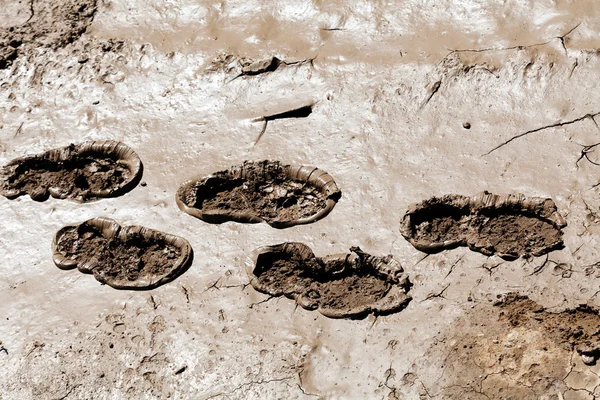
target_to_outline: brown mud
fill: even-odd
[[[1,3],[0,12],[0,69],[6,68],[26,49],[37,47],[57,48],[66,46],[79,38],[86,30],[93,20],[97,7],[96,0],[46,0],[36,1],[32,0],[15,2],[5,1]]]
[[[72,144],[67,147],[51,150],[42,154],[14,159],[0,170],[0,194],[12,199],[28,193],[33,200],[44,201],[51,195],[56,198],[73,200],[81,202],[91,201],[106,197],[114,197],[119,196],[133,189],[141,179],[142,173],[142,164],[137,155],[130,149],[122,143],[110,141],[93,142],[76,145]]]
[[[227,170],[218,172],[199,180],[186,182],[177,192],[177,201],[180,209],[207,222],[218,223],[230,221],[255,223],[264,221],[277,228],[281,228],[313,222],[327,215],[342,195],[332,178],[326,172],[310,167],[293,167],[270,161],[246,162],[240,167],[233,167]]]
[[[54,48],[19,42],[9,68],[0,69],[0,166],[19,156],[93,138],[121,139],[143,156],[147,186],[120,198],[81,205],[71,201],[37,203],[24,198],[11,201],[0,196],[0,252],[3,258],[0,294],[0,397],[7,399],[167,398],[228,399],[522,399],[566,400],[593,399],[599,364],[587,366],[576,350],[568,353],[548,340],[542,332],[506,328],[510,323],[487,311],[498,294],[518,291],[553,311],[599,302],[600,208],[598,121],[600,54],[600,3],[596,0],[487,2],[483,0],[376,2],[370,0],[278,2],[228,0],[224,2],[102,0],[86,32],[66,47]],[[274,299],[247,286],[248,278],[241,265],[248,251],[270,243],[303,242],[321,256],[349,248],[349,239],[375,255],[394,254],[410,274],[412,302],[401,312],[364,320],[330,319],[281,297]],[[484,188],[552,198],[569,223],[562,238],[565,248],[546,257],[507,263],[463,248],[425,256],[398,235],[398,221],[410,203],[447,193],[476,194]],[[278,159],[296,165],[309,162],[333,174],[345,197],[323,221],[281,232],[264,225],[194,223],[172,205],[177,188],[197,171],[206,174],[249,160]],[[203,258],[175,281],[150,292],[118,291],[74,271],[58,273],[48,254],[51,238],[60,227],[101,214],[185,236]],[[30,2],[1,1],[0,15],[15,7],[10,17],[0,17],[1,29],[23,25],[30,18]],[[252,147],[262,126],[251,119],[315,103],[309,117],[272,120],[257,146]]]
[[[251,284],[257,290],[275,297],[283,295],[294,300],[306,310],[318,310],[324,315],[332,318],[355,317],[363,317],[370,313],[382,315],[400,311],[407,306],[411,299],[407,294],[411,285],[401,266],[391,256],[377,257],[365,253],[358,247],[351,248],[349,254],[332,255],[325,257],[316,257],[308,246],[301,243],[285,243],[258,249],[248,262]]]
[[[145,228],[133,226],[122,228],[115,221],[105,218],[96,218],[75,226],[65,227],[57,233],[54,245],[55,262],[58,267],[64,269],[78,268],[83,273],[93,273],[96,280],[118,289],[151,289],[171,281],[184,272],[191,262],[191,246],[184,239]]]
[[[422,360],[415,363],[408,374],[418,376],[430,397],[437,399],[551,399],[586,398],[600,394],[600,366],[596,365],[600,347],[600,315],[595,307],[584,305],[559,312],[551,312],[527,297],[509,293],[505,298],[493,305],[477,305],[453,326],[427,351]],[[572,397],[574,390],[582,393],[584,397]],[[435,367],[427,360],[440,360]]]
[[[401,232],[405,238],[419,250],[427,252],[436,252],[459,246],[466,246],[485,255],[497,255],[506,259],[515,259],[521,257],[539,256],[563,247],[562,229],[566,224],[551,199],[529,198],[519,195],[499,196],[484,192],[472,198],[458,195],[449,195],[439,198],[432,198],[418,204],[411,205],[402,222]]]

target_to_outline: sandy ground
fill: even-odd
[[[600,145],[578,162],[584,147],[600,142],[597,122],[600,117],[600,3],[594,0],[490,1],[255,1],[86,1],[96,13],[64,30],[86,28],[81,35],[48,38],[54,30],[25,27],[32,15],[65,23],[61,9],[41,17],[36,12],[42,2],[0,0],[0,26],[4,51],[13,32],[24,31],[0,76],[0,162],[85,140],[118,139],[135,149],[144,163],[144,186],[120,197],[82,205],[62,200],[0,199],[0,318],[0,399],[262,399],[315,398],[338,399],[592,399],[600,381],[598,369],[585,366],[570,352],[557,353],[560,363],[555,384],[541,387],[532,384],[547,376],[545,358],[536,350],[544,338],[539,332],[509,332],[510,346],[519,346],[528,357],[516,357],[511,365],[474,371],[468,362],[443,370],[455,346],[467,335],[492,342],[500,330],[483,317],[497,298],[511,291],[526,295],[549,310],[558,311],[584,303],[600,305],[599,237],[600,223],[599,175]],[[359,320],[336,320],[296,307],[293,300],[263,296],[248,285],[244,261],[255,248],[286,241],[304,242],[318,255],[347,252],[355,244],[373,254],[394,254],[414,283],[411,304],[398,314]],[[482,191],[552,197],[567,222],[564,249],[533,260],[505,261],[460,248],[424,258],[399,233],[399,221],[409,204],[447,193],[474,195]],[[329,216],[315,223],[279,231],[263,224],[207,224],[182,213],[175,204],[175,191],[186,180],[250,160],[266,159],[317,166],[331,174],[344,194]],[[194,263],[182,277],[155,290],[144,292],[118,291],[76,271],[61,271],[53,264],[51,242],[56,230],[101,215],[128,225],[142,225],[187,238],[195,251]],[[252,119],[315,102],[310,117],[272,121],[257,145],[253,145],[263,126]],[[233,80],[241,71],[240,62],[274,57],[286,61],[277,71]],[[76,0],[63,0],[51,3],[79,7]],[[476,383],[464,382],[472,373],[479,377]]]

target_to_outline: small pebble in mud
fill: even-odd
[[[594,365],[596,360],[594,356],[586,355],[582,354],[584,355],[581,355],[583,362],[587,365]]]
[[[463,124],[463,128],[468,129],[472,128],[471,127],[471,124],[468,122],[464,122]]]

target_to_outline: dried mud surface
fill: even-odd
[[[92,21],[97,8],[97,0],[37,0],[19,1],[3,0],[0,9],[0,69],[6,68],[24,51],[31,50],[37,47],[45,47],[54,48],[63,47],[77,40],[86,30]]]
[[[316,257],[308,246],[301,243],[286,243],[259,249],[249,262],[252,286],[257,290],[273,296],[285,296],[293,299],[304,308],[310,310],[319,310],[323,315],[334,318],[351,317],[364,317],[368,314],[383,315],[400,311],[407,306],[411,299],[408,295],[411,284],[407,276],[403,274],[403,268],[390,256],[378,257],[365,253],[358,247],[351,248],[349,254],[332,255],[325,257]]]
[[[141,162],[135,153],[122,143],[107,141],[76,145],[72,144],[66,147],[48,151],[42,154],[15,159],[0,169],[0,194],[12,199],[27,193],[34,201],[46,201],[51,194],[54,198],[68,199],[83,202],[97,200],[101,198],[118,196],[124,194],[135,187],[141,178],[142,170]]]
[[[433,198],[418,204],[411,205],[402,222],[401,232],[417,249],[428,252],[435,252],[459,246],[467,246],[486,255],[497,255],[506,259],[514,259],[520,257],[540,256],[563,247],[562,228],[567,224],[558,212],[552,199],[527,198],[521,195],[498,196],[485,192],[471,199],[458,195],[449,195],[439,198]]]
[[[60,268],[67,269],[77,267],[81,272],[92,273],[97,280],[118,289],[152,289],[173,280],[185,271],[191,261],[191,249],[186,240],[159,232],[139,227],[121,228],[115,221],[104,218],[96,218],[75,226],[63,228],[57,234],[54,245],[55,261]]]
[[[228,170],[217,172],[196,182],[192,181],[180,188],[177,195],[178,203],[183,210],[209,222],[219,223],[228,221],[249,222],[266,222],[275,227],[288,227],[298,224],[312,222],[324,217],[332,208],[341,195],[341,193],[329,175],[315,168],[305,167],[295,168],[275,162],[264,161],[260,162],[246,162],[240,167],[234,167]]]
[[[26,154],[39,154],[66,144],[109,140],[127,143],[144,162],[144,182],[126,195],[94,202],[10,200],[0,195],[0,396],[2,400],[147,399],[374,399],[378,400],[511,399],[594,400],[600,380],[590,313],[600,307],[600,205],[598,128],[600,113],[600,4],[597,0],[509,1],[459,0],[380,2],[369,0],[282,0],[168,1],[26,2],[0,0],[0,166]],[[329,318],[300,306],[295,300],[254,290],[244,266],[248,255],[256,248],[282,242],[305,243],[320,257],[359,244],[372,255],[393,254],[410,278],[412,299],[402,311],[357,318]],[[175,192],[191,177],[242,165],[245,160],[279,160],[291,165],[312,165],[330,173],[343,193],[325,219],[280,230],[267,224],[199,223],[178,210]],[[552,201],[568,225],[561,227],[563,248],[537,257],[499,257],[515,250],[510,242],[472,242],[484,252],[462,247],[454,241],[462,235],[459,215],[449,214],[426,245],[459,246],[451,251],[421,251],[399,233],[397,224],[411,204],[452,193],[475,194],[487,189],[497,194],[520,193]],[[76,271],[62,272],[53,264],[51,243],[59,228],[105,215],[127,226],[146,226],[187,239],[197,255],[192,266],[175,280],[150,291],[116,290]],[[525,213],[502,214],[489,228],[491,233],[507,231],[519,235]],[[543,308],[518,299],[513,306],[492,305],[508,293],[516,292]],[[526,253],[547,246],[549,242],[532,242]],[[590,340],[578,342],[577,325]],[[544,227],[535,221],[524,233]]]
[[[527,297],[515,294],[509,294],[493,305],[477,305],[470,311],[426,352],[422,360],[418,360],[404,379],[410,385],[423,385],[430,397],[437,399],[541,399],[586,398],[600,394],[600,368],[596,364],[598,353],[598,329],[600,318],[597,308],[585,305],[561,311],[550,311]],[[442,362],[434,368],[430,368],[431,363],[425,362],[426,357],[438,359]]]

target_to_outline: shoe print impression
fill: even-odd
[[[550,198],[526,197],[521,194],[498,196],[485,191],[476,196],[447,195],[442,197],[434,197],[417,204],[411,205],[401,221],[400,233],[418,250],[428,253],[433,253],[461,246],[467,246],[472,250],[477,251],[489,256],[494,255],[510,260],[522,257],[540,256],[563,247],[562,229],[567,223],[557,210],[555,203]]]
[[[45,201],[51,196],[58,199],[67,199],[83,203],[100,199],[120,196],[132,190],[141,180],[143,169],[142,162],[135,152],[123,143],[109,140],[75,144],[51,150],[44,153],[15,159],[0,169],[0,194],[10,199],[28,194],[34,201]]]
[[[77,268],[80,272],[93,274],[97,280],[114,288],[138,290],[152,289],[169,282],[181,275],[190,266],[193,256],[192,249],[188,241],[183,238],[140,226],[121,226],[112,219],[101,217],[91,219],[76,226],[67,226],[58,231],[53,242],[54,262],[60,268],[66,270]]]
[[[341,192],[329,174],[317,168],[304,166],[296,167],[282,164],[276,161],[263,161],[255,162],[247,161],[243,165],[230,168],[199,179],[189,181],[179,188],[176,199],[179,208],[186,213],[210,223],[222,223],[228,221],[247,223],[259,223],[263,221],[276,228],[282,228],[311,223],[323,218],[331,211],[341,196]]]
[[[247,270],[251,279],[250,284],[258,291],[276,297],[282,295],[295,300],[297,304],[308,310],[317,310],[326,317],[335,318],[362,318],[369,314],[384,315],[400,311],[406,307],[412,298],[408,294],[411,284],[402,267],[392,256],[378,257],[365,253],[358,247],[351,247],[350,253],[316,257],[310,248],[302,243],[289,242],[273,246],[264,247],[254,251],[247,261]]]

